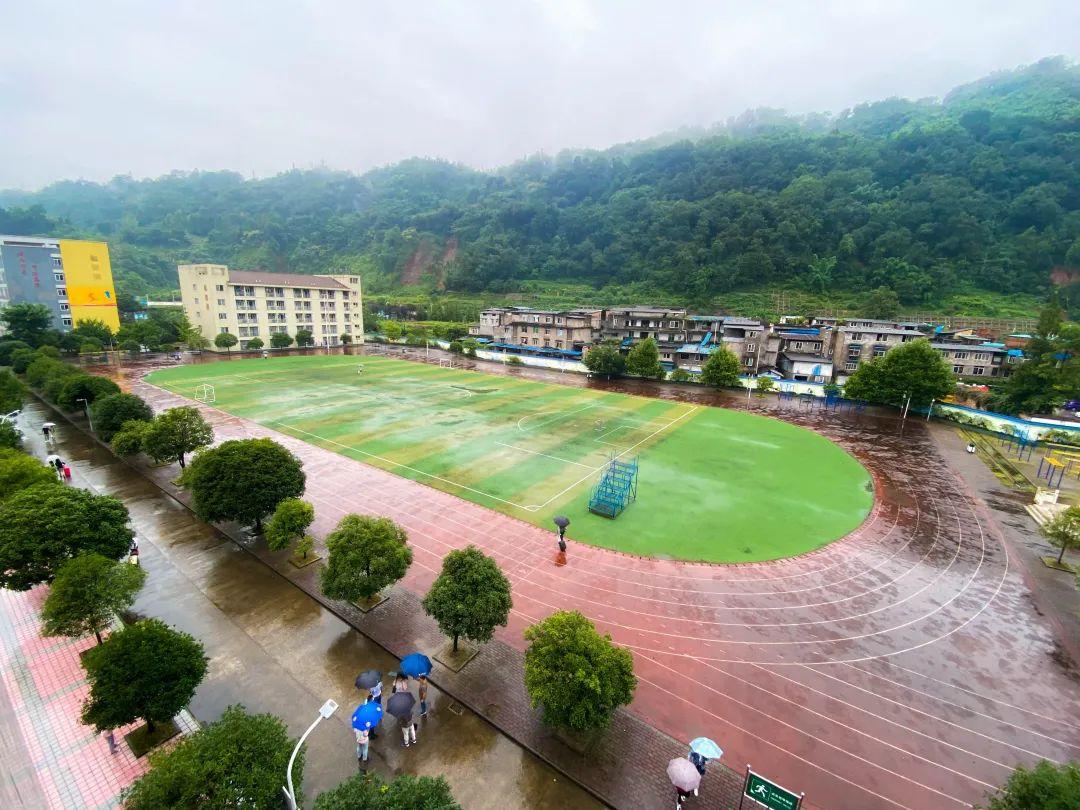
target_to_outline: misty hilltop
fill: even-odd
[[[120,288],[135,295],[175,287],[177,262],[216,262],[238,267],[313,273],[347,268],[362,275],[369,292],[409,288],[488,293],[512,292],[531,282],[574,282],[599,290],[665,293],[704,306],[729,291],[772,285],[792,285],[815,291],[890,287],[906,306],[929,306],[958,289],[1041,294],[1049,288],[1052,268],[1080,268],[1080,68],[1057,58],[957,87],[942,99],[891,99],[859,105],[836,115],[791,116],[761,108],[707,129],[688,129],[606,149],[534,156],[487,173],[439,160],[411,159],[359,175],[335,170],[292,171],[261,180],[229,172],[175,173],[149,181],[120,176],[105,184],[64,180],[36,192],[0,192],[0,232],[95,237],[109,240]]]

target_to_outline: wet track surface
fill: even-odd
[[[1035,609],[998,525],[941,454],[925,425],[915,418],[902,425],[894,415],[806,412],[793,403],[781,409],[772,397],[749,407],[821,432],[854,454],[873,474],[877,498],[872,514],[855,533],[816,552],[779,562],[724,566],[646,559],[573,543],[565,565],[557,565],[550,533],[209,408],[206,413],[219,437],[272,435],[303,458],[317,517],[315,532],[320,538],[348,511],[387,515],[406,527],[416,559],[403,584],[420,594],[427,590],[446,552],[473,542],[495,557],[513,583],[515,610],[500,638],[523,650],[522,629],[558,609],[579,609],[633,653],[640,683],[632,710],[677,739],[710,735],[726,749],[724,762],[738,771],[748,763],[790,788],[806,791],[808,805],[831,808],[952,808],[974,804],[1007,779],[1013,767],[1045,758],[1058,763],[1080,757],[1080,686],[1056,660],[1054,637]],[[527,372],[530,378],[744,408],[746,398],[682,387],[620,381],[608,383],[555,372]],[[133,388],[159,408],[180,403],[180,398],[132,379]],[[527,373],[484,363],[479,368],[497,373]],[[715,530],[723,538],[722,515]]]

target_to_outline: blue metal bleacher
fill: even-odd
[[[589,503],[589,511],[615,519],[630,503],[636,500],[638,471],[638,458],[625,462],[613,457],[605,467],[600,479],[593,489]]]

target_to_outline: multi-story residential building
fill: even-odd
[[[711,352],[722,346],[733,353],[739,360],[745,373],[756,373],[760,366],[765,344],[767,326],[753,319],[724,315],[687,315],[685,319],[687,342],[675,351],[675,366],[690,371],[699,371]]]
[[[616,340],[625,349],[640,341],[650,337],[657,343],[661,361],[665,366],[673,367],[676,362],[679,348],[687,343],[686,310],[641,306],[637,307],[619,307],[606,310],[603,315],[602,336],[604,340]]]
[[[603,310],[576,309],[572,310],[545,310],[522,307],[491,308],[482,312],[479,324],[469,328],[470,335],[489,341],[494,348],[516,351],[528,351],[565,357],[578,356],[599,338]]]
[[[183,308],[189,320],[210,342],[222,332],[236,335],[241,349],[246,349],[251,338],[258,338],[269,348],[272,334],[285,333],[295,338],[299,329],[311,332],[315,345],[340,346],[342,335],[348,335],[352,343],[363,342],[363,316],[360,278],[355,275],[311,275],[231,270],[222,265],[196,264],[178,266]]]
[[[99,320],[115,332],[119,327],[119,317],[107,243],[102,242],[15,236],[0,236],[0,309],[10,303],[34,303],[47,305],[52,315],[53,328],[68,332],[82,321]]]
[[[884,356],[891,348],[913,340],[927,337],[924,333],[912,326],[896,325],[885,325],[879,321],[865,320],[856,325],[844,325],[836,329],[833,352],[833,359],[836,370],[836,381],[841,384],[858,368],[859,364],[869,359]]]
[[[1015,364],[1023,361],[1022,352],[1018,349],[1009,349],[999,343],[985,343],[973,345],[967,342],[935,342],[930,344],[942,354],[951,367],[954,374],[960,377],[983,378],[1005,377],[1010,375]]]

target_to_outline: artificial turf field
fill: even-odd
[[[785,422],[738,411],[558,385],[376,356],[290,356],[184,366],[154,372],[146,379],[159,387],[190,398],[202,383],[214,385],[215,407],[336,452],[549,529],[557,513],[570,517],[569,538],[636,554],[716,562],[741,562],[776,559],[818,548],[858,527],[873,503],[868,473],[853,457],[820,435]],[[591,489],[606,461],[639,459],[638,499],[614,520],[589,513],[587,506]]]

